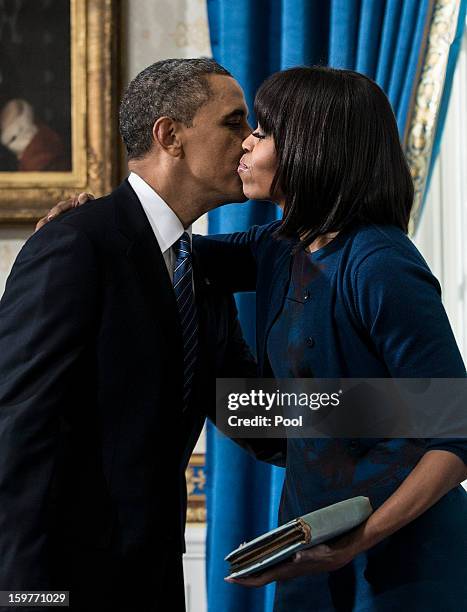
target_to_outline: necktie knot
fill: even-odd
[[[175,250],[176,258],[180,260],[185,259],[191,255],[191,243],[189,235],[187,232],[184,232],[180,238],[176,242],[174,245]]]

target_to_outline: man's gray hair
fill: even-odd
[[[153,141],[152,128],[157,119],[163,116],[167,116],[188,126],[192,126],[192,121],[198,109],[209,100],[212,94],[206,75],[215,74],[231,76],[229,72],[214,60],[209,58],[191,58],[189,59],[168,59],[156,62],[143,70],[131,81],[123,95],[119,112],[120,133],[126,147],[129,160],[140,158],[150,151]]]

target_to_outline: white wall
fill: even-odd
[[[0,227],[0,297],[3,293],[6,279],[11,269],[11,267],[19,251],[27,238],[28,238],[32,231],[32,227],[28,226],[19,226],[17,227],[11,226],[9,227]]]

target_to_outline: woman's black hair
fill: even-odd
[[[376,83],[364,75],[351,71],[317,66],[293,68],[273,74],[259,88],[255,101],[255,112],[259,125],[264,133],[273,136],[278,158],[278,168],[271,187],[271,193],[277,193],[278,187],[285,196],[284,218],[277,235],[288,236],[300,236],[300,245],[304,247],[321,235],[342,230],[357,221],[395,225],[407,232],[414,191],[409,168],[401,147],[396,121],[387,97]]]

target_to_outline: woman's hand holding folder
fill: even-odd
[[[364,540],[363,525],[348,533],[332,542],[318,545],[295,553],[292,558],[262,572],[243,578],[225,578],[226,582],[252,587],[260,587],[274,581],[282,581],[298,577],[303,575],[334,571],[346,565],[361,551],[361,545]]]

